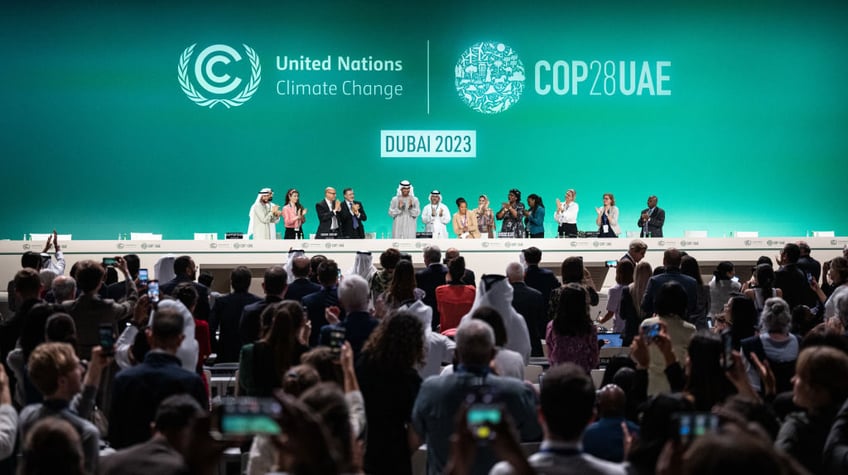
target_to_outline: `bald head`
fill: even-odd
[[[508,265],[506,269],[506,274],[508,279],[510,283],[521,282],[524,280],[524,270],[520,263],[513,262]]]
[[[623,390],[618,386],[614,384],[608,384],[600,389],[597,396],[599,415],[603,418],[616,418],[625,416],[626,396]]]

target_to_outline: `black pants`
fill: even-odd
[[[529,238],[544,238],[544,232],[542,232],[540,233],[530,234]]]
[[[576,237],[578,233],[578,229],[576,223],[561,223],[558,229],[558,233],[560,237]]]
[[[285,228],[284,239],[303,239],[303,234],[302,230],[296,230],[293,228]]]

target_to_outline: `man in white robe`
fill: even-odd
[[[409,181],[403,179],[398,187],[396,196],[392,198],[388,214],[393,218],[392,239],[413,239],[416,237],[417,219],[421,211],[420,205],[418,200],[414,195],[414,191]]]
[[[449,237],[446,225],[451,221],[452,216],[447,206],[443,204],[441,195],[438,190],[433,190],[430,195],[430,203],[421,211],[421,218],[425,225],[425,232],[432,232],[432,239],[448,239]]]
[[[271,202],[273,195],[273,191],[269,188],[263,188],[259,193],[255,202],[252,206],[249,215],[250,220],[248,228],[248,238],[252,235],[255,240],[263,240],[276,239],[276,228],[275,224],[279,222],[281,213],[279,207]]]

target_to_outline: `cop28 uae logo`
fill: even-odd
[[[219,44],[208,46],[199,53],[194,61],[193,75],[188,71],[196,44],[196,42],[184,50],[180,57],[178,67],[178,79],[181,88],[188,98],[200,106],[212,108],[218,104],[222,104],[228,108],[241,106],[255,94],[261,81],[261,67],[258,56],[254,50],[247,45],[243,45],[249,63],[250,77],[242,89],[243,78],[229,74],[241,70],[246,77],[247,67],[239,64],[242,60],[241,54],[235,49],[227,45]],[[198,84],[197,89],[192,79]]]
[[[490,42],[482,42],[474,45],[463,52],[455,68],[455,84],[459,95],[469,107],[478,112],[489,114],[504,112],[519,100],[524,89],[525,74],[523,63],[512,48],[502,43]]]

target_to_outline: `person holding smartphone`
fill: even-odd
[[[683,319],[687,312],[688,298],[687,294],[683,287],[676,282],[667,282],[660,287],[655,295],[654,316],[646,319],[642,323],[643,328],[662,323],[670,340],[672,349],[677,361],[685,361],[687,347],[692,336],[696,330],[695,326]],[[665,374],[666,367],[663,356],[656,345],[650,345],[650,365],[648,369],[648,395],[652,396],[659,393],[670,391],[670,386]]]

